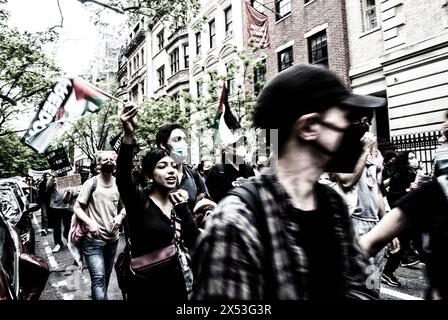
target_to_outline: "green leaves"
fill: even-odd
[[[174,98],[167,96],[160,97],[159,99],[150,99],[144,102],[140,106],[140,111],[138,117],[138,126],[136,132],[136,139],[140,146],[144,147],[153,147],[155,143],[155,135],[160,127],[168,123],[176,123],[188,130],[191,128],[190,121],[191,112],[189,104],[182,104],[180,100],[189,99],[188,95],[182,95],[178,98]]]
[[[43,154],[39,154],[22,144],[18,135],[14,133],[10,133],[0,137],[0,145],[2,146],[0,149],[0,178],[16,176],[23,176],[28,173],[28,169],[39,170],[44,170],[49,168],[48,162]]]
[[[37,105],[43,98],[57,77],[59,70],[55,65],[52,59],[45,54],[43,49],[46,44],[55,40],[57,36],[56,32],[52,30],[34,34],[27,32],[20,32],[7,26],[7,22],[8,14],[1,6],[5,4],[6,0],[1,0],[0,3],[0,108],[0,137],[9,133],[8,122],[13,119],[23,111],[18,105]]]

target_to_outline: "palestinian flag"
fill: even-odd
[[[239,136],[235,133],[233,131],[240,128],[240,126],[237,120],[230,110],[228,99],[228,90],[224,82],[223,86],[217,113],[215,117],[214,124],[215,133],[214,136],[214,143],[217,145],[221,145],[225,146],[236,142]]]
[[[88,114],[95,113],[99,111],[101,107],[108,99],[113,97],[81,79],[75,79],[65,78],[57,82],[44,101],[42,101],[35,116],[21,141],[32,148],[39,153],[43,153],[56,136],[60,136],[68,127],[67,124],[75,122]]]

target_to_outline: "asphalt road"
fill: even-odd
[[[74,260],[66,245],[61,251],[52,254],[51,250],[54,245],[52,232],[45,236],[40,236],[40,210],[34,214],[34,225],[36,232],[36,254],[46,260],[50,267],[50,278],[42,295],[40,300],[91,300],[90,285],[90,277],[87,269],[80,271],[77,266],[73,265]],[[380,298],[383,300],[419,300],[424,298],[426,284],[426,280],[424,274],[424,264],[419,264],[410,268],[400,267],[395,274],[403,285],[400,287],[392,287],[383,283],[381,289],[381,294]],[[122,300],[122,295],[117,283],[115,271],[113,269],[108,291],[109,300]],[[121,234],[117,251],[117,255],[123,250],[125,242],[123,234]]]

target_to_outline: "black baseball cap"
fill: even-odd
[[[274,129],[284,127],[285,123],[293,123],[301,116],[308,113],[319,112],[323,111],[333,106],[339,106],[351,110],[359,112],[362,108],[369,109],[381,107],[386,104],[386,99],[378,97],[363,95],[357,95],[350,92],[336,74],[326,68],[320,66],[303,64],[292,66],[279,73],[267,83],[258,97],[254,112],[254,123],[256,127],[270,129]]]

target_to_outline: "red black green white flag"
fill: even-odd
[[[69,78],[64,78],[55,84],[52,90],[41,103],[36,114],[27,131],[20,141],[29,146],[39,153],[43,153],[47,148],[56,136],[60,136],[67,128],[67,123],[72,123],[77,121],[86,115],[98,112],[103,104],[109,99],[113,97],[81,79],[77,78],[73,79]]]
[[[231,112],[229,103],[228,98],[228,90],[224,82],[223,86],[217,113],[215,117],[214,124],[215,133],[214,136],[214,143],[217,145],[221,145],[225,146],[234,143],[240,136],[233,131],[240,128],[240,125],[235,117]]]

